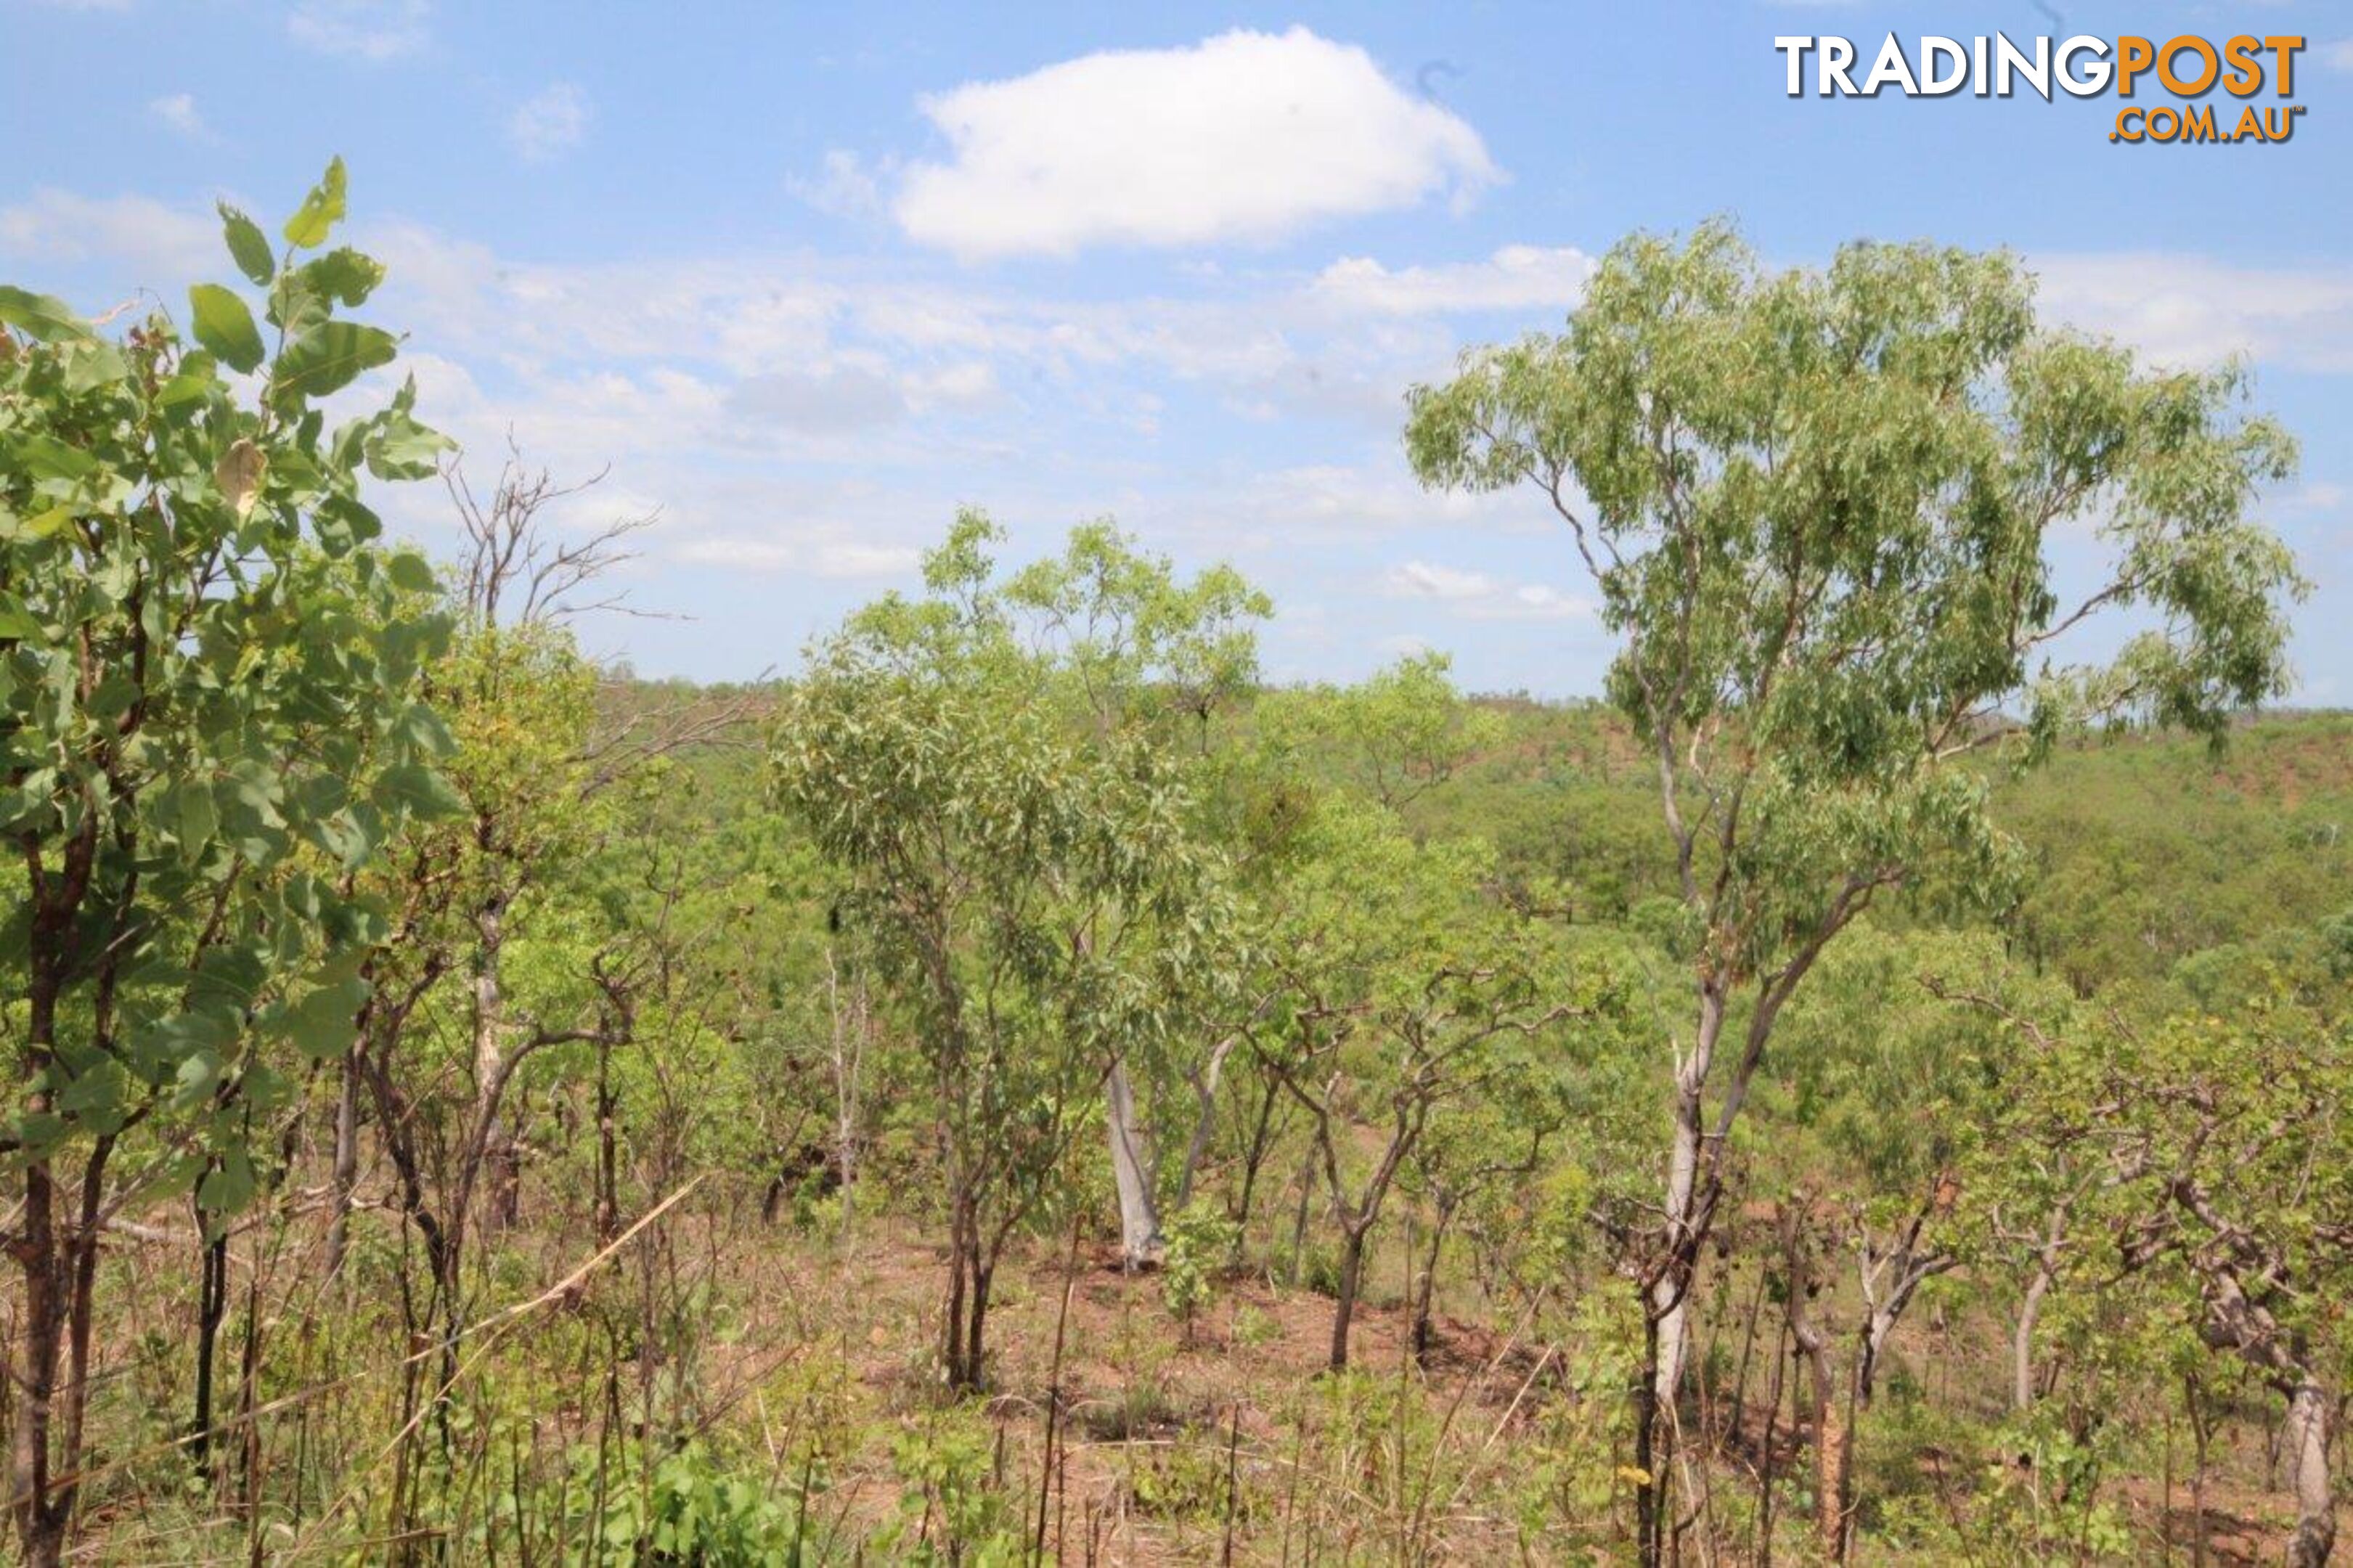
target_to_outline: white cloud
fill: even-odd
[[[878,176],[855,152],[838,148],[827,151],[816,176],[788,175],[785,184],[791,194],[816,210],[838,216],[863,217],[881,214],[885,205]]]
[[[142,196],[92,198],[54,189],[40,189],[25,201],[0,208],[0,255],[56,266],[97,261],[125,268],[120,283],[172,291],[191,277],[203,277],[227,265],[217,219]]]
[[[1237,29],[1187,48],[1098,52],[1010,79],[969,84],[923,100],[922,109],[951,143],[951,162],[913,165],[897,195],[895,214],[909,237],[972,259],[1032,252],[1065,256],[1093,243],[1176,247],[1276,239],[1319,221],[1406,207],[1440,194],[1464,197],[1499,176],[1476,131],[1455,115],[1399,88],[1365,51],[1295,27],[1281,36]]]
[[[585,139],[591,118],[591,107],[586,93],[575,84],[558,83],[549,86],[521,104],[509,119],[509,138],[519,155],[528,162],[545,162],[579,144]]]
[[[755,572],[804,572],[828,578],[879,577],[912,574],[920,563],[920,551],[913,546],[882,545],[835,539],[779,537],[711,536],[688,542],[676,552],[678,559],[693,563],[723,566]]]
[[[2237,353],[2297,371],[2353,372],[2353,268],[2246,268],[2197,257],[2153,253],[2040,256],[2029,261],[2041,279],[2040,301],[2045,316],[2127,342],[2163,365],[2208,365]]]
[[[1383,577],[1384,591],[1391,597],[1425,600],[1442,605],[1460,616],[1474,619],[1560,619],[1585,616],[1591,608],[1587,603],[1549,585],[1532,583],[1513,584],[1485,574],[1414,560],[1392,566]]]
[[[2353,72],[2353,37],[2322,45],[2318,50],[2318,58],[2323,66],[2333,70]]]
[[[180,92],[153,99],[147,105],[149,112],[175,134],[186,140],[202,142],[211,139],[211,131],[201,114],[191,93]]]
[[[287,16],[288,33],[296,42],[323,53],[376,62],[387,61],[419,52],[429,41],[430,0],[299,0]]]
[[[1390,268],[1369,258],[1345,258],[1327,267],[1312,286],[1316,296],[1342,309],[1394,314],[1569,308],[1578,300],[1597,264],[1590,255],[1574,247],[1545,247],[1521,245],[1501,247],[1487,261]]]

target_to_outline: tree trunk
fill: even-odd
[[[976,1393],[984,1386],[985,1330],[993,1268],[987,1252],[979,1214],[969,1194],[959,1194],[955,1201],[952,1225],[950,1284],[944,1313],[942,1347],[944,1377],[950,1388],[958,1393]]]
[[[1156,1264],[1164,1250],[1156,1204],[1148,1132],[1139,1123],[1133,1088],[1124,1062],[1114,1062],[1106,1079],[1106,1121],[1120,1214],[1123,1263],[1131,1270]]]
[[[1431,1348],[1435,1278],[1441,1257],[1443,1242],[1453,1211],[1453,1204],[1441,1199],[1437,1205],[1416,1288],[1411,1333],[1412,1352],[1418,1364],[1427,1367]]]
[[[361,1046],[356,1041],[343,1058],[336,1117],[332,1183],[333,1210],[325,1244],[324,1274],[332,1279],[340,1274],[347,1255],[349,1222],[357,1176],[360,1071],[357,1057]]]
[[[1365,1241],[1370,1226],[1344,1224],[1342,1251],[1340,1259],[1328,1366],[1334,1372],[1345,1370],[1348,1363],[1351,1325],[1361,1282]]]
[[[513,1224],[519,1210],[519,1153],[498,1103],[497,1088],[504,1063],[503,1000],[501,973],[503,939],[504,898],[494,896],[479,907],[475,920],[478,939],[473,982],[473,1046],[477,1120],[484,1129],[481,1228],[491,1231]]]
[[[1648,1451],[1649,1462],[1637,1462],[1644,1479],[1637,1484],[1637,1510],[1641,1517],[1641,1557],[1645,1568],[1657,1568],[1662,1558],[1672,1419],[1681,1390],[1687,1341],[1687,1313],[1701,1257],[1707,1216],[1699,1177],[1704,1145],[1704,1094],[1725,1015],[1725,998],[1713,983],[1702,983],[1697,1035],[1692,1050],[1677,1066],[1661,1250],[1645,1291],[1642,1310],[1656,1331],[1645,1335],[1647,1391],[1638,1404],[1638,1447]]]
[[[1180,1212],[1189,1205],[1200,1167],[1206,1158],[1215,1132],[1218,1093],[1227,1058],[1240,1038],[1232,1035],[1214,1047],[1203,1070],[1188,1079],[1196,1097],[1196,1118],[1176,1185],[1174,1206]]]
[[[1826,1558],[1834,1563],[1845,1562],[1848,1482],[1852,1448],[1852,1430],[1840,1402],[1825,1357],[1815,1366],[1817,1415],[1816,1469],[1817,1473],[1816,1522],[1819,1543]]]
[[[597,1152],[595,1223],[599,1246],[609,1245],[619,1234],[617,1187],[617,1155],[616,1136],[617,1098],[610,1080],[610,1037],[600,1033],[597,1055],[597,1075],[595,1088]],[[775,1190],[772,1186],[770,1204],[773,1208]]]
[[[210,1450],[213,1429],[217,1340],[226,1308],[227,1242],[226,1236],[204,1237],[200,1242],[200,1272],[190,1450],[196,1472],[209,1483],[214,1478]],[[206,1214],[198,1206],[195,1216],[200,1234],[206,1228]]]
[[[2330,1557],[2336,1528],[2328,1462],[2328,1403],[2317,1381],[2306,1376],[2290,1390],[2285,1447],[2294,1469],[2293,1480],[2298,1506],[2298,1520],[2286,1549],[2287,1568],[2320,1568]]]
[[[2034,1404],[2036,1396],[2033,1355],[2033,1337],[2038,1322],[2041,1305],[2051,1286],[2051,1274],[2045,1267],[2039,1263],[2031,1279],[2028,1281],[2013,1328],[2011,1351],[2012,1369],[2012,1408],[2022,1413]]]
[[[1273,1111],[1280,1093],[1280,1081],[1270,1072],[1249,1147],[1245,1155],[1242,1184],[1234,1218],[1246,1235],[1253,1209],[1254,1197],[1260,1173],[1269,1149]]]

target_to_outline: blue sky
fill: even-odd
[[[406,331],[426,414],[465,441],[478,484],[493,477],[508,433],[561,478],[611,468],[568,523],[659,508],[629,577],[635,603],[677,618],[605,620],[587,637],[646,672],[724,679],[789,666],[810,634],[894,584],[962,502],[987,507],[1029,554],[1104,512],[1187,564],[1230,558],[1277,599],[1265,662],[1277,678],[1356,678],[1413,645],[1450,648],[1472,688],[1589,693],[1608,655],[1567,544],[1531,495],[1468,501],[1418,491],[1397,438],[1404,387],[1444,374],[1462,345],[1558,325],[1591,258],[1625,233],[1732,214],[1772,261],[1812,263],[1857,236],[2016,247],[2043,273],[2046,312],[2177,363],[2251,355],[2262,396],[2305,440],[2304,474],[2265,503],[2318,587],[2296,619],[2302,700],[2353,703],[2353,12],[2337,1],[1732,0],[1676,5],[1167,6],[1136,18],[1106,7],[468,5],[429,0],[0,0],[0,276],[102,310],[144,289],[176,305],[192,279],[224,275],[210,204],[223,195],[274,220],[337,152],[350,162],[355,236],[393,268],[371,315]],[[2302,33],[2296,137],[2279,147],[2116,147],[2116,99],[1790,100],[1775,35],[1839,33],[1869,57],[1887,32],[1968,36]],[[386,510],[428,548],[451,537],[447,499],[413,486]]]

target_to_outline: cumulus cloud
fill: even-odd
[[[2291,369],[2328,373],[2353,372],[2353,268],[2267,268],[2237,266],[2192,256],[2143,253],[2038,257],[2030,263],[2041,278],[2040,303],[2045,316],[2129,342],[2160,363],[2179,366],[2209,364],[2238,353]]]
[[[1503,247],[1485,261],[1390,268],[1368,258],[1345,258],[1326,268],[1312,286],[1317,297],[1339,308],[1391,314],[1566,309],[1578,301],[1597,263],[1589,254],[1574,247],[1546,247],[1520,245]]]
[[[518,106],[508,121],[509,139],[518,154],[528,162],[545,162],[579,144],[586,134],[592,113],[587,95],[574,83],[555,83],[544,89]]]
[[[192,93],[181,92],[153,99],[148,105],[149,113],[176,135],[185,140],[201,142],[211,139],[210,128],[201,115]]]
[[[2353,72],[2353,37],[2320,46],[2317,56],[2325,67],[2333,70]]]
[[[1090,244],[1174,247],[1273,240],[1326,220],[1410,206],[1434,195],[1466,196],[1499,177],[1480,136],[1464,120],[1395,84],[1365,51],[1296,27],[1279,35],[1237,29],[1188,47],[1099,52],[1007,80],[972,83],[923,100],[923,110],[950,143],[949,161],[912,165],[896,196],[895,216],[909,237],[972,259],[1030,253],[1067,256]]]
[[[417,53],[430,39],[430,0],[301,0],[288,13],[288,35],[296,42],[319,52],[375,62],[385,61]]]

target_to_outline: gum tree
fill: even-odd
[[[1653,758],[1680,898],[1697,936],[1689,1026],[1672,1046],[1662,1203],[1627,1260],[1645,1313],[1648,1369],[1637,1408],[1642,1557],[1659,1560],[1664,1500],[1661,1408],[1682,1385],[1687,1306],[1725,1184],[1723,1158],[1779,1016],[1825,949],[1876,900],[1938,867],[1989,892],[2005,858],[1970,752],[2016,739],[2030,756],[2073,723],[2129,717],[2189,725],[2219,737],[2232,711],[2284,689],[2283,599],[2299,586],[2288,552],[2249,514],[2260,487],[2291,472],[2294,444],[2273,420],[2247,415],[2242,371],[2155,372],[2121,347],[2037,325],[2031,279],[2010,256],[1855,243],[1822,269],[1767,270],[1725,226],[1708,226],[1684,241],[1638,236],[1612,249],[1564,332],[1472,353],[1451,382],[1413,392],[1406,444],[1425,484],[1459,490],[1535,487],[1567,526],[1620,647],[1606,688]],[[2130,628],[2112,658],[2086,663],[2067,634],[2120,614]],[[2105,547],[2096,571],[2060,570],[2052,542],[2068,530]]]
[[[1212,938],[1226,923],[1219,860],[1187,826],[1191,805],[1180,769],[1150,740],[1074,725],[1058,699],[1062,669],[1021,636],[988,552],[999,532],[980,514],[967,511],[925,563],[926,597],[885,596],[819,647],[777,714],[771,752],[776,791],[845,878],[841,911],[872,940],[877,981],[907,1018],[921,1058],[944,1179],[952,1265],[942,1313],[942,1363],[950,1385],[969,1391],[984,1382],[986,1325],[996,1265],[1007,1242],[1043,1199],[1113,1065],[1132,1052],[1158,1049],[1214,973]]]
[[[1271,613],[1271,603],[1230,567],[1218,564],[1183,581],[1168,559],[1142,552],[1107,519],[1078,526],[1061,553],[1029,564],[1008,580],[1001,598],[1023,641],[1046,666],[1058,700],[1093,743],[1103,747],[1145,746],[1187,774],[1214,769],[1212,723],[1254,687],[1257,675],[1255,624]],[[1113,1055],[1105,1079],[1105,1123],[1121,1222],[1123,1258],[1130,1268],[1155,1261],[1162,1251],[1159,1144],[1138,1102],[1137,1078],[1156,1103],[1166,1080],[1182,1079],[1198,1106],[1193,1149],[1180,1184],[1179,1207],[1188,1188],[1224,1062],[1239,1037],[1230,1031],[1206,1047],[1192,1046],[1192,1030],[1171,1030],[1165,1052],[1145,1039]]]
[[[334,315],[365,300],[382,269],[352,249],[320,250],[345,207],[340,161],[284,227],[282,255],[244,215],[223,208],[228,251],[263,305],[226,286],[197,284],[185,322],[156,311],[114,337],[49,297],[0,288],[0,697],[6,788],[0,810],[22,879],[0,939],[13,984],[4,1025],[15,1085],[0,1139],[0,1166],[23,1194],[5,1242],[21,1273],[9,1509],[27,1563],[61,1561],[80,1490],[101,1235],[125,1206],[188,1190],[212,1226],[252,1197],[263,1118],[290,1101],[297,1064],[339,1056],[365,985],[358,966],[385,927],[380,911],[340,890],[407,813],[442,794],[429,763],[447,736],[413,695],[417,668],[447,631],[438,617],[393,613],[400,594],[431,584],[424,562],[372,547],[379,523],[359,496],[361,479],[429,475],[441,441],[413,420],[406,389],[386,408],[329,429],[319,402],[396,354],[392,334]]]

